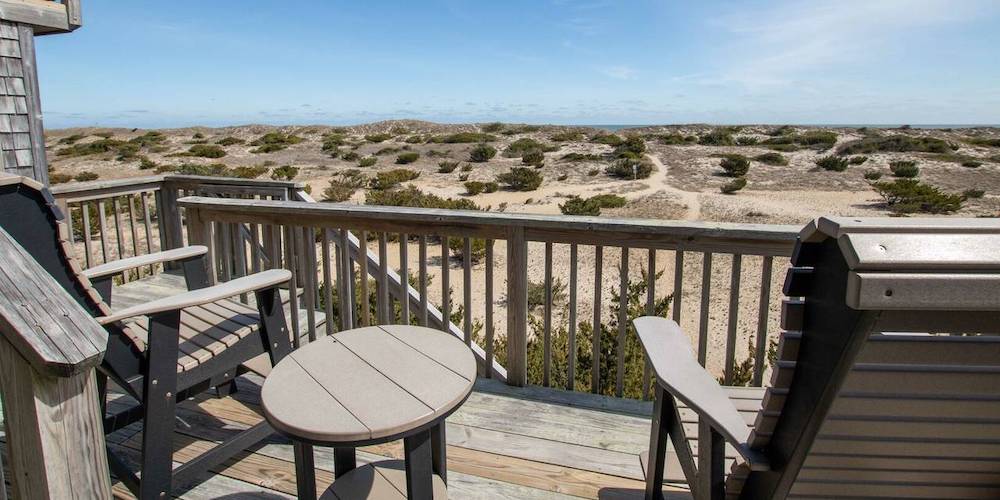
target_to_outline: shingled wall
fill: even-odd
[[[32,28],[17,23],[0,20],[0,158],[4,172],[33,178],[45,184],[48,180],[37,78],[35,66],[34,37]]]

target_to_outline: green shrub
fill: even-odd
[[[614,151],[614,156],[621,158],[639,158],[647,151],[647,147],[645,141],[641,136],[635,135],[629,135],[623,143],[617,146]]]
[[[468,198],[458,199],[444,198],[431,194],[424,193],[415,187],[411,185],[401,189],[389,190],[372,190],[367,192],[365,203],[369,205],[402,206],[407,207],[453,209],[476,210],[482,209]]]
[[[538,188],[541,184],[543,180],[543,176],[537,171],[532,169],[521,167],[514,167],[509,172],[500,174],[496,176],[496,182],[507,185],[509,189],[516,191],[532,191]]]
[[[853,156],[848,159],[849,164],[854,165],[859,165],[863,164],[868,161],[869,158],[866,156]]]
[[[848,142],[838,147],[836,153],[840,156],[858,154],[869,154],[883,152],[917,152],[940,153],[950,153],[952,149],[949,143],[941,139],[926,137],[913,137],[905,135],[892,135],[888,136],[874,136]]]
[[[765,153],[755,156],[753,159],[759,162],[770,165],[779,166],[786,166],[790,163],[784,156],[779,153],[775,152],[768,152],[770,153]]]
[[[203,176],[226,177],[232,176],[232,171],[224,164],[219,163],[211,164],[199,164],[185,163],[180,165],[161,165],[155,169],[155,173],[172,172],[182,175],[196,175]]]
[[[867,180],[872,180],[872,181],[881,179],[882,175],[883,175],[881,172],[873,170],[869,170],[864,173],[864,178]]]
[[[600,169],[592,169],[587,172],[588,177],[589,176],[592,177],[596,176],[600,173]]]
[[[157,163],[145,156],[139,156],[140,163],[139,164],[139,169],[142,170],[154,169],[157,167]]]
[[[403,150],[402,148],[398,147],[386,147],[380,149],[373,153],[375,156],[379,156],[397,153]]]
[[[466,189],[466,194],[470,196],[477,195],[483,193],[486,189],[486,183],[479,181],[468,181],[463,184]]]
[[[375,178],[370,181],[370,188],[377,190],[388,190],[396,187],[405,182],[413,180],[419,177],[420,173],[409,169],[394,169],[377,173]]]
[[[251,153],[256,154],[265,154],[283,150],[287,148],[287,146],[283,144],[264,144],[248,151]]]
[[[489,133],[497,133],[501,132],[504,128],[504,124],[499,122],[492,122],[494,123],[489,123],[481,126],[481,131]]]
[[[80,182],[84,182],[96,180],[99,178],[99,174],[89,171],[83,171],[74,176],[74,180]]]
[[[619,208],[625,206],[627,200],[623,197],[611,194],[595,195],[589,198],[582,198],[578,196],[572,196],[563,204],[559,205],[561,212],[566,215],[584,215],[595,216],[600,215],[602,208]]]
[[[717,146],[730,146],[735,145],[735,143],[730,132],[722,129],[716,129],[701,136],[698,141],[698,144],[702,145]]]
[[[460,162],[449,161],[439,162],[438,169],[438,173],[450,173],[454,171],[458,166]]]
[[[397,156],[395,163],[398,164],[409,164],[415,162],[419,158],[420,154],[416,152],[407,152],[401,154]]]
[[[890,169],[894,177],[903,178],[913,178],[919,176],[919,167],[917,166],[915,161],[903,160],[899,160],[890,162]]]
[[[977,199],[981,198],[985,195],[985,191],[981,189],[974,188],[970,188],[963,192],[963,197],[967,199]]]
[[[204,139],[204,135],[200,132],[196,132],[192,137],[194,139]]]
[[[569,130],[560,132],[550,135],[549,139],[554,142],[574,142],[583,140],[584,136],[583,132],[575,130]]]
[[[392,134],[384,133],[379,133],[375,134],[368,134],[363,137],[367,142],[374,143],[380,143],[392,138],[393,136]]]
[[[242,139],[236,138],[237,137],[227,136],[216,141],[215,144],[222,146],[230,146],[239,144],[243,144],[246,142]]]
[[[822,157],[815,160],[815,164],[824,170],[831,171],[842,172],[846,170],[849,163],[848,159],[831,155],[829,156]]]
[[[750,166],[750,160],[741,155],[730,155],[720,160],[720,166],[724,171],[726,176],[733,177],[743,177],[748,173]]]
[[[948,194],[941,191],[936,187],[922,183],[915,179],[900,179],[893,181],[881,181],[872,183],[872,187],[884,200],[889,209],[898,213],[909,213],[918,212],[939,214],[944,213],[950,213],[961,209],[963,199],[961,195]]]
[[[551,282],[551,287],[548,287],[544,281],[535,282],[529,280],[527,287],[527,304],[530,309],[534,309],[543,306],[545,303],[548,292],[551,291],[551,296],[552,304],[562,304],[566,302],[567,298],[567,284],[557,277],[554,277]]]
[[[345,145],[347,143],[345,134],[330,133],[323,136],[323,140],[321,149],[326,152],[335,151],[341,146]]]
[[[68,182],[74,178],[68,174],[62,173],[49,172],[49,184],[60,184]]]
[[[149,131],[144,134],[129,140],[130,143],[139,145],[141,147],[150,147],[163,143],[167,138],[163,133],[158,131]],[[83,136],[80,136],[81,139]]]
[[[249,143],[253,146],[280,145],[285,147],[300,143],[305,139],[292,134],[286,134],[279,132],[270,132]]]
[[[114,139],[101,139],[87,143],[76,143],[60,149],[56,153],[57,156],[66,156],[70,157],[85,156],[110,152],[117,152],[123,149],[131,150],[130,146],[135,147],[134,143],[128,143]]]
[[[358,162],[358,167],[365,168],[374,166],[378,162],[378,158],[374,156],[370,156],[368,157],[360,158]]]
[[[469,255],[471,264],[477,264],[485,258],[486,254],[486,240],[481,238],[472,238],[470,241],[470,247],[471,255]],[[450,251],[450,255],[464,263],[466,257],[465,252],[464,238],[448,238],[448,244]]]
[[[612,177],[624,179],[643,179],[651,176],[654,167],[652,163],[644,158],[642,159],[620,158],[611,163],[605,170],[608,175]]]
[[[684,136],[680,134],[673,133],[669,134],[664,134],[659,136],[658,139],[660,143],[668,145],[683,145],[695,143],[699,140],[696,136]]]
[[[462,165],[461,169],[461,172],[471,172],[473,168],[473,166],[472,165],[467,163],[467,164]]]
[[[561,159],[567,161],[575,162],[588,161],[600,161],[604,159],[601,155],[593,154],[573,153],[569,153],[562,156]]]
[[[974,160],[966,160],[968,161],[964,161],[960,164],[964,167],[969,168],[977,168],[981,166],[982,166],[982,162]]]
[[[972,137],[967,137],[963,139],[965,143],[976,146],[1000,148],[1000,138]]]
[[[323,190],[323,201],[328,202],[344,202],[349,200],[357,190],[365,186],[368,182],[368,178],[358,170],[353,169],[340,172],[337,176],[329,181],[329,186]]]
[[[341,159],[345,161],[355,161],[359,159],[361,155],[354,151],[349,151],[347,152],[346,152],[341,155]]]
[[[271,178],[274,180],[282,180],[291,181],[297,176],[300,168],[288,165],[285,165],[280,167],[275,168],[271,173]]]
[[[736,144],[739,146],[752,146],[756,145],[760,142],[758,138],[751,136],[740,136],[736,138]]]
[[[782,152],[792,152],[797,151],[801,149],[798,145],[790,143],[786,144],[769,144],[765,143],[764,146],[772,150]]]
[[[486,144],[477,144],[470,152],[469,160],[473,162],[487,162],[496,155],[497,151],[495,148]]]
[[[600,133],[590,138],[592,139],[589,140],[593,143],[605,144],[614,147],[618,146],[625,142],[624,139],[616,134],[606,133]]]
[[[227,153],[223,148],[217,145],[192,145],[186,154],[189,156],[208,158],[212,158],[212,159],[224,157]]]
[[[87,136],[83,134],[74,134],[60,139],[57,143],[61,145],[71,145],[82,139]]]
[[[503,156],[511,158],[521,157],[525,154],[535,152],[549,152],[559,150],[557,146],[548,145],[530,138],[521,138],[511,143],[504,151]]]
[[[498,191],[499,189],[499,185],[497,182],[493,181],[487,181],[489,182],[485,182],[484,192],[487,193],[493,193]]]
[[[453,134],[433,136],[427,141],[433,143],[443,143],[447,144],[466,143],[478,143],[493,142],[497,140],[496,136],[490,134],[474,132],[462,132]]]
[[[544,162],[544,152],[535,150],[524,153],[521,157],[523,164],[530,165],[538,167],[542,166]]]
[[[796,135],[796,142],[801,145],[808,146],[817,146],[826,149],[830,148],[836,143],[838,136],[834,131],[813,130]]]
[[[747,181],[745,177],[738,177],[725,184],[720,187],[720,191],[724,194],[732,194],[742,189],[747,185]]]
[[[254,166],[242,166],[236,167],[231,170],[231,175],[234,177],[249,179],[257,178],[268,172],[268,168],[261,165],[256,165]]]
[[[413,135],[408,137],[403,141],[409,144],[417,144],[422,143],[426,141],[425,137],[421,135]]]

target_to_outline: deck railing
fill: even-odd
[[[478,354],[488,376],[503,372],[496,362],[496,346],[503,346],[507,382],[517,386],[531,382],[552,386],[557,377],[571,390],[587,384],[592,392],[636,396],[635,386],[626,391],[626,380],[641,380],[640,394],[647,395],[651,377],[647,368],[642,374],[626,373],[633,303],[616,309],[617,317],[610,317],[604,306],[636,292],[634,277],[643,276],[646,313],[656,313],[658,261],[666,255],[673,263],[671,316],[683,323],[684,301],[693,286],[701,292],[697,322],[697,355],[703,364],[708,362],[710,345],[720,344],[723,379],[732,383],[737,370],[737,338],[753,338],[751,384],[760,385],[765,365],[767,333],[779,301],[772,286],[775,259],[789,257],[797,230],[790,226],[717,224],[536,215],[260,200],[216,199],[193,197],[178,202],[188,213],[189,240],[210,243],[237,227],[269,229],[271,235],[284,235],[284,260],[270,262],[293,270],[301,280],[307,309],[322,307],[328,318],[339,317],[340,325],[327,321],[326,334],[337,328],[397,322],[435,323],[463,338]],[[567,256],[568,291],[565,347],[555,341],[554,264],[558,250],[561,259]],[[729,275],[726,289],[724,338],[709,343],[720,315],[713,315],[713,265],[728,263]],[[591,351],[581,352],[580,290],[590,290],[591,331],[612,325],[610,346],[589,334]],[[743,275],[757,274],[756,321],[741,326],[738,315],[744,310]],[[541,316],[529,336],[529,272],[542,278],[534,288],[542,290]],[[460,300],[451,298],[454,259],[459,266]],[[434,271],[440,281],[433,291],[429,278],[432,253],[441,256]],[[481,288],[483,316],[474,316],[473,290]],[[594,264],[581,275],[581,252],[591,252]],[[589,360],[589,374],[576,373],[580,354]],[[360,271],[374,277],[374,292],[368,291],[368,279],[358,279]],[[506,334],[502,342],[493,326],[505,324]],[[686,263],[698,260],[701,272],[690,272]],[[309,339],[316,337],[315,324],[305,325]],[[481,319],[484,331],[481,338],[475,330]],[[532,362],[529,367],[529,345],[533,343]],[[536,380],[529,380],[529,371],[538,375]],[[431,296],[437,296],[437,308],[432,305]],[[358,260],[368,263],[355,270]],[[433,310],[436,322],[426,317]],[[214,249],[229,254],[231,248]],[[223,277],[227,269],[215,269]],[[440,318],[452,318],[457,326]],[[498,305],[507,310],[497,315]],[[451,314],[460,309],[460,318]]]
[[[648,397],[651,377],[628,321],[637,314],[666,314],[691,332],[699,360],[728,383],[762,385],[767,367],[768,333],[775,334],[781,291],[776,281],[787,264],[798,228],[792,226],[635,220],[345,205],[313,202],[300,183],[206,177],[167,175],[54,187],[53,194],[70,218],[76,245],[87,267],[112,259],[197,243],[209,246],[215,279],[225,280],[263,269],[282,267],[295,271],[291,307],[306,311],[301,325],[298,315],[290,315],[296,338],[313,339],[345,328],[406,321],[444,329],[467,341],[480,360],[483,374],[516,385],[535,384],[623,396]],[[133,279],[157,269],[133,271]]]

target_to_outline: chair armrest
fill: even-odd
[[[669,393],[683,402],[701,418],[707,419],[712,427],[728,441],[755,470],[769,470],[766,457],[747,446],[750,429],[718,382],[697,362],[688,340],[676,322],[660,317],[647,316],[638,318],[633,321],[638,336],[656,376],[657,382]]]
[[[83,274],[92,280],[120,273],[130,269],[159,263],[183,260],[206,254],[208,249],[204,246],[195,245],[137,256],[113,261],[84,270]]]
[[[291,277],[291,272],[284,269],[274,269],[239,278],[210,287],[194,290],[131,307],[97,319],[99,323],[106,324],[137,316],[144,316],[169,311],[179,310],[189,307],[210,303],[245,293],[272,288],[289,281]]]

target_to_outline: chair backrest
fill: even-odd
[[[736,464],[727,482],[727,496],[749,498],[878,498],[999,498],[1000,490],[1000,221],[986,219],[954,220],[820,219],[802,231],[785,286],[786,294],[777,362],[750,439],[750,446],[767,454],[775,470],[751,473],[744,464]]]
[[[86,277],[81,274],[81,268],[74,257],[69,241],[68,226],[63,222],[63,216],[48,190],[38,182],[22,177],[5,175],[0,177],[0,226],[9,234],[93,317],[108,315],[111,311]],[[139,338],[121,324],[104,325],[109,334],[108,347],[102,368],[112,376],[124,380],[140,373],[144,348]]]

